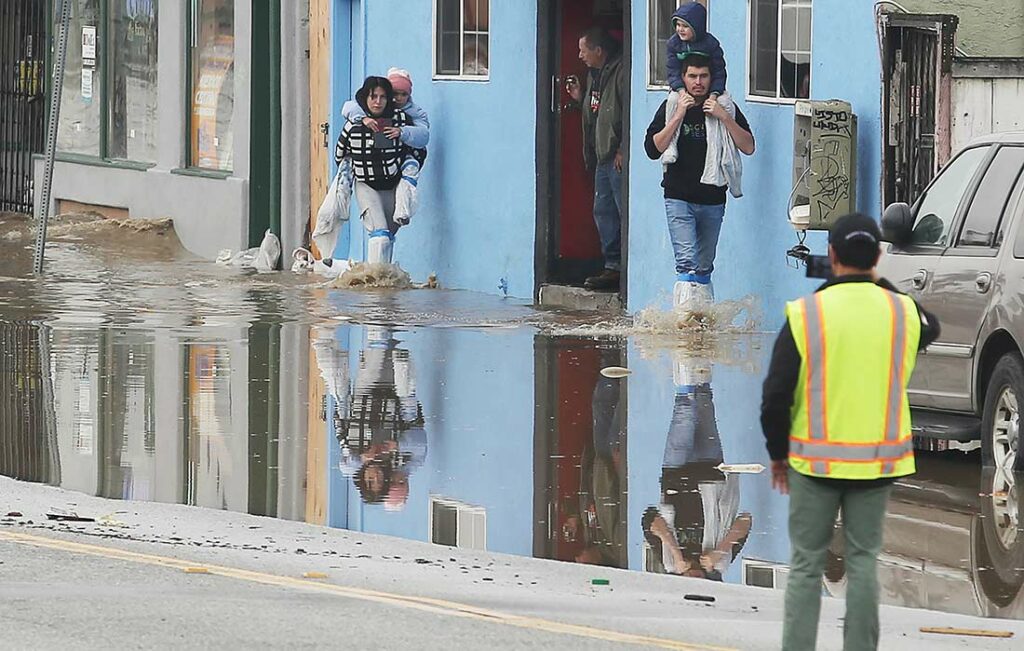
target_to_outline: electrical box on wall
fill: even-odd
[[[854,211],[856,206],[856,163],[857,121],[849,102],[834,99],[823,101],[798,101],[795,106],[793,176],[794,187],[788,205],[788,219],[796,230],[828,230],[833,222],[843,215]]]

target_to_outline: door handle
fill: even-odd
[[[325,122],[320,125],[320,131],[323,136],[323,144],[324,148],[329,148],[329,134],[330,126],[329,122]]]
[[[976,283],[976,288],[979,293],[986,293],[990,289],[992,278],[991,274],[987,272],[983,272],[978,274],[975,281]]]
[[[920,290],[924,288],[927,282],[928,275],[926,270],[919,270],[912,278],[912,284],[914,288]]]

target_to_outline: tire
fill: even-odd
[[[1021,452],[1022,440],[1020,426],[1021,409],[1024,408],[1024,361],[1018,353],[1007,353],[1001,357],[995,366],[988,382],[982,417],[981,442],[983,464],[987,467],[997,467],[1006,472],[1024,471],[1024,456]]]
[[[986,616],[1013,616],[1012,612],[1002,612],[1017,601],[1024,587],[1024,523],[1021,518],[1024,513],[1024,485],[1020,482],[1024,478],[1021,474],[1005,473],[1000,469],[987,468],[982,471],[982,480],[980,488],[980,517],[976,518],[972,528],[973,560],[973,571],[979,592],[983,596],[987,606],[983,611]]]

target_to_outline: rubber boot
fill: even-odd
[[[367,262],[372,263],[385,263],[389,264],[392,262],[393,248],[393,242],[391,234],[383,235],[375,231],[368,240],[367,253]]]

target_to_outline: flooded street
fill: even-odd
[[[789,551],[786,498],[770,489],[768,473],[722,473],[719,464],[769,464],[758,421],[760,390],[773,336],[755,332],[652,334],[592,315],[538,311],[520,302],[478,294],[440,290],[352,291],[321,288],[318,279],[286,272],[262,275],[212,264],[185,253],[168,226],[139,231],[107,223],[54,224],[44,278],[30,276],[32,242],[25,221],[0,218],[0,474],[103,497],[175,503],[254,514],[465,548],[687,576],[771,588],[785,586]],[[917,474],[898,483],[887,516],[880,570],[883,603],[982,616],[1024,619],[1024,538],[1019,517],[1022,483],[981,469],[978,455],[947,452],[919,454]],[[835,597],[845,593],[841,533],[837,531],[823,590]],[[631,370],[623,379],[601,375],[608,366]]]

